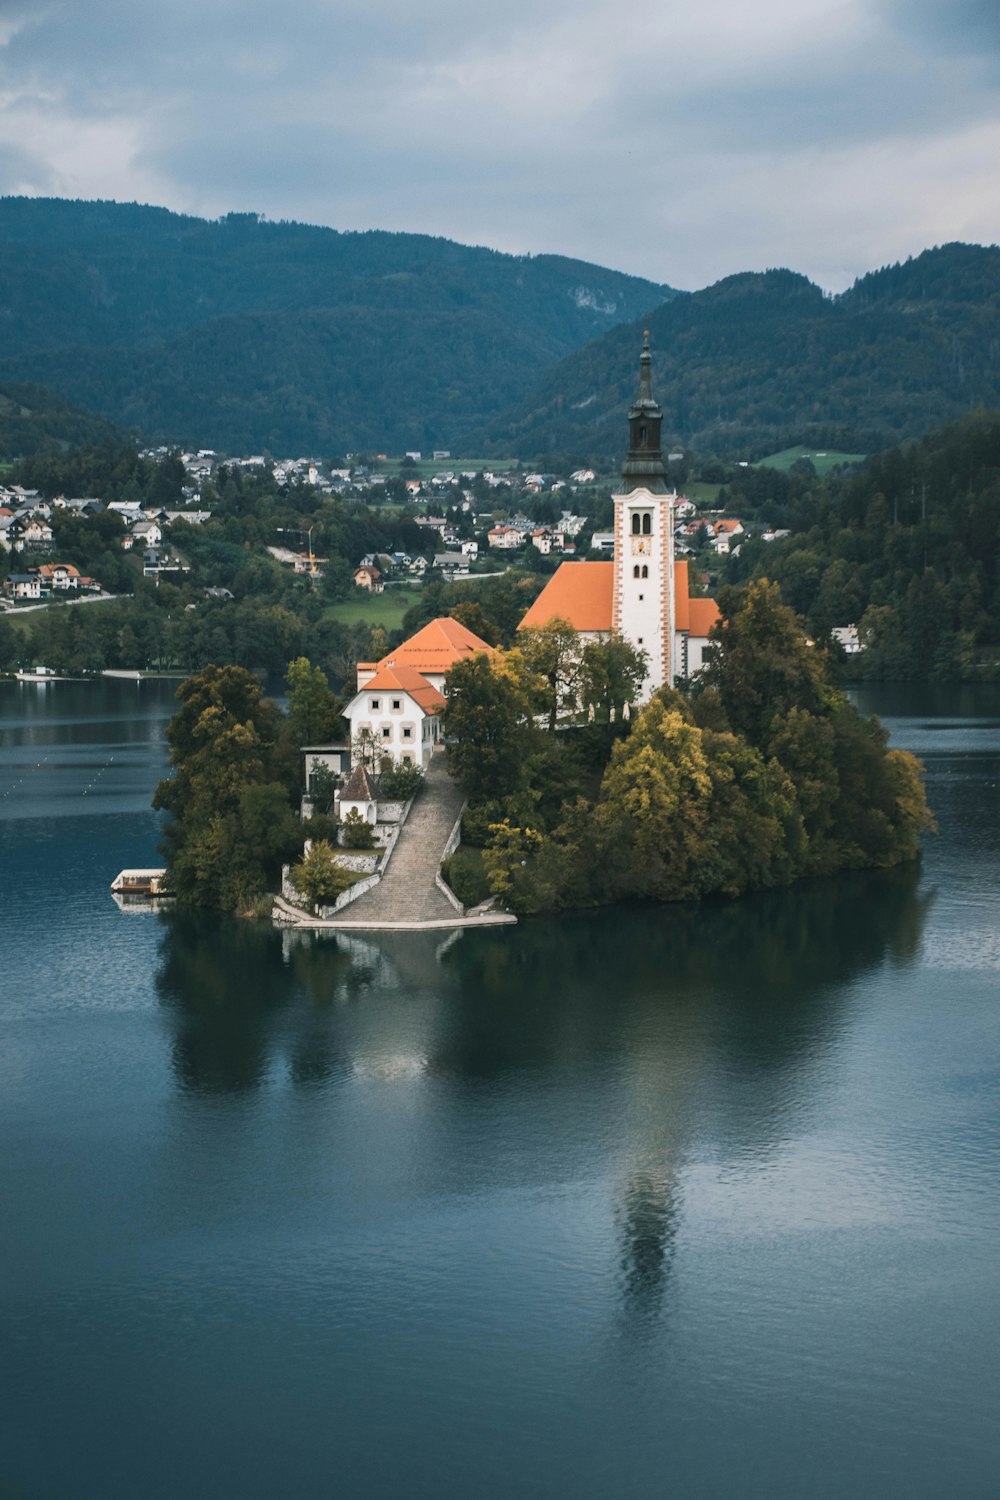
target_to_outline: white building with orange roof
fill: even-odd
[[[386,668],[405,667],[415,670],[428,680],[439,692],[443,692],[445,676],[450,667],[463,657],[492,649],[488,644],[456,619],[445,616],[436,618],[388,653],[377,663],[358,663],[357,669],[359,690],[378,672]]]
[[[378,669],[343,711],[350,724],[352,746],[356,745],[359,735],[374,742],[375,753],[398,762],[407,762],[425,769],[441,736],[438,715],[445,702],[444,695],[413,668],[403,667]]]
[[[350,724],[352,745],[356,744],[358,735],[371,736],[380,752],[396,761],[406,761],[425,769],[441,736],[439,714],[445,703],[443,691],[446,672],[456,661],[493,648],[454,618],[442,617],[435,619],[376,663],[357,664],[357,693],[344,711]]]
[[[650,350],[646,334],[641,355],[639,390],[629,412],[629,452],[623,468],[621,488],[614,496],[613,562],[563,562],[522,620],[519,628],[540,627],[554,619],[567,620],[582,636],[597,639],[621,635],[646,654],[648,665],[643,697],[701,669],[709,643],[708,634],[719,615],[714,600],[690,599],[687,562],[674,560],[674,510],[677,494],[668,490],[660,436],[662,412],[652,395]]]

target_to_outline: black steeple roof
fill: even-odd
[[[666,493],[668,489],[665,468],[662,456],[660,432],[663,412],[652,396],[651,369],[648,329],[644,334],[640,363],[639,387],[636,397],[629,411],[629,452],[622,470],[622,492],[643,488],[655,493]]]

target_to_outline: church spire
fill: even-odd
[[[640,362],[639,383],[636,397],[629,411],[629,453],[622,470],[622,485],[624,493],[641,488],[654,493],[667,492],[666,472],[662,457],[660,432],[662,412],[652,395],[651,358],[648,328],[644,333]]]

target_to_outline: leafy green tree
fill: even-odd
[[[286,670],[286,679],[289,689],[288,712],[292,732],[300,745],[325,743],[342,732],[342,717],[338,700],[330,688],[325,673],[303,656],[291,662]]]
[[[759,748],[767,745],[773,719],[797,706],[813,713],[830,701],[824,655],[808,641],[800,622],[783,602],[777,586],[759,578],[742,589],[724,589],[718,597],[722,621],[713,633],[718,644],[702,674],[703,686],[717,691],[730,728]]]
[[[292,787],[276,775],[280,768],[278,744],[281,715],[275,704],[263,698],[259,680],[241,668],[212,665],[184,682],[177,693],[181,706],[166,729],[173,775],[158,784],[152,804],[168,814],[163,840],[172,883],[181,901],[230,909],[248,904],[265,886],[292,841],[295,826],[290,807]]]
[[[375,833],[371,824],[359,814],[356,808],[352,808],[346,817],[342,819],[341,828],[345,847],[354,850],[372,850],[375,846]]]
[[[527,765],[536,741],[532,702],[522,679],[507,670],[499,670],[484,652],[459,660],[446,674],[446,706],[443,712],[444,731],[449,743],[449,768],[459,778],[472,802],[511,795],[526,785]]]
[[[293,867],[290,873],[293,884],[308,899],[314,910],[321,905],[331,905],[357,878],[338,862],[335,851],[328,840],[315,840],[300,862]]]
[[[646,652],[634,646],[622,636],[602,641],[590,641],[583,647],[580,676],[580,692],[581,706],[589,711],[598,723],[620,722],[626,707],[630,709],[638,702],[647,670],[648,657]]]
[[[546,718],[549,732],[553,733],[560,715],[573,715],[579,711],[583,660],[583,650],[578,631],[567,621],[553,618],[543,626],[523,629],[518,634],[518,644],[528,671],[543,683],[540,707]]]

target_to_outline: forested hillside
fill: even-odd
[[[236,451],[269,447],[277,452],[451,446],[459,432],[489,419],[553,363],[617,322],[631,321],[672,294],[669,288],[578,261],[549,256],[518,257],[425,236],[378,232],[350,233],[235,214],[210,222],[139,205],[0,198],[0,378],[42,383],[116,422],[140,428],[150,436]]]
[[[796,442],[869,453],[980,406],[1000,405],[1000,248],[953,244],[925,252],[913,260],[867,275],[841,296],[829,297],[805,278],[786,270],[738,275],[657,308],[649,320],[654,351],[655,393],[664,409],[664,436],[706,451],[751,459]],[[560,454],[604,460],[621,454],[627,406],[634,392],[639,333],[635,326],[615,328],[548,371],[534,391],[480,436],[480,447],[531,458]]]
[[[119,439],[120,435],[111,424],[79,409],[50,391],[38,386],[2,383],[0,387],[0,462],[36,455],[65,452],[72,447],[101,444]]]
[[[884,452],[855,474],[824,483],[807,475],[782,475],[766,469],[738,471],[721,499],[733,513],[793,531],[785,541],[750,540],[728,564],[731,582],[765,576],[779,583],[784,600],[804,616],[817,639],[836,626],[858,624],[866,649],[859,668],[865,675],[892,680],[940,680],[1000,678],[1000,411],[978,413],[912,444]]]

